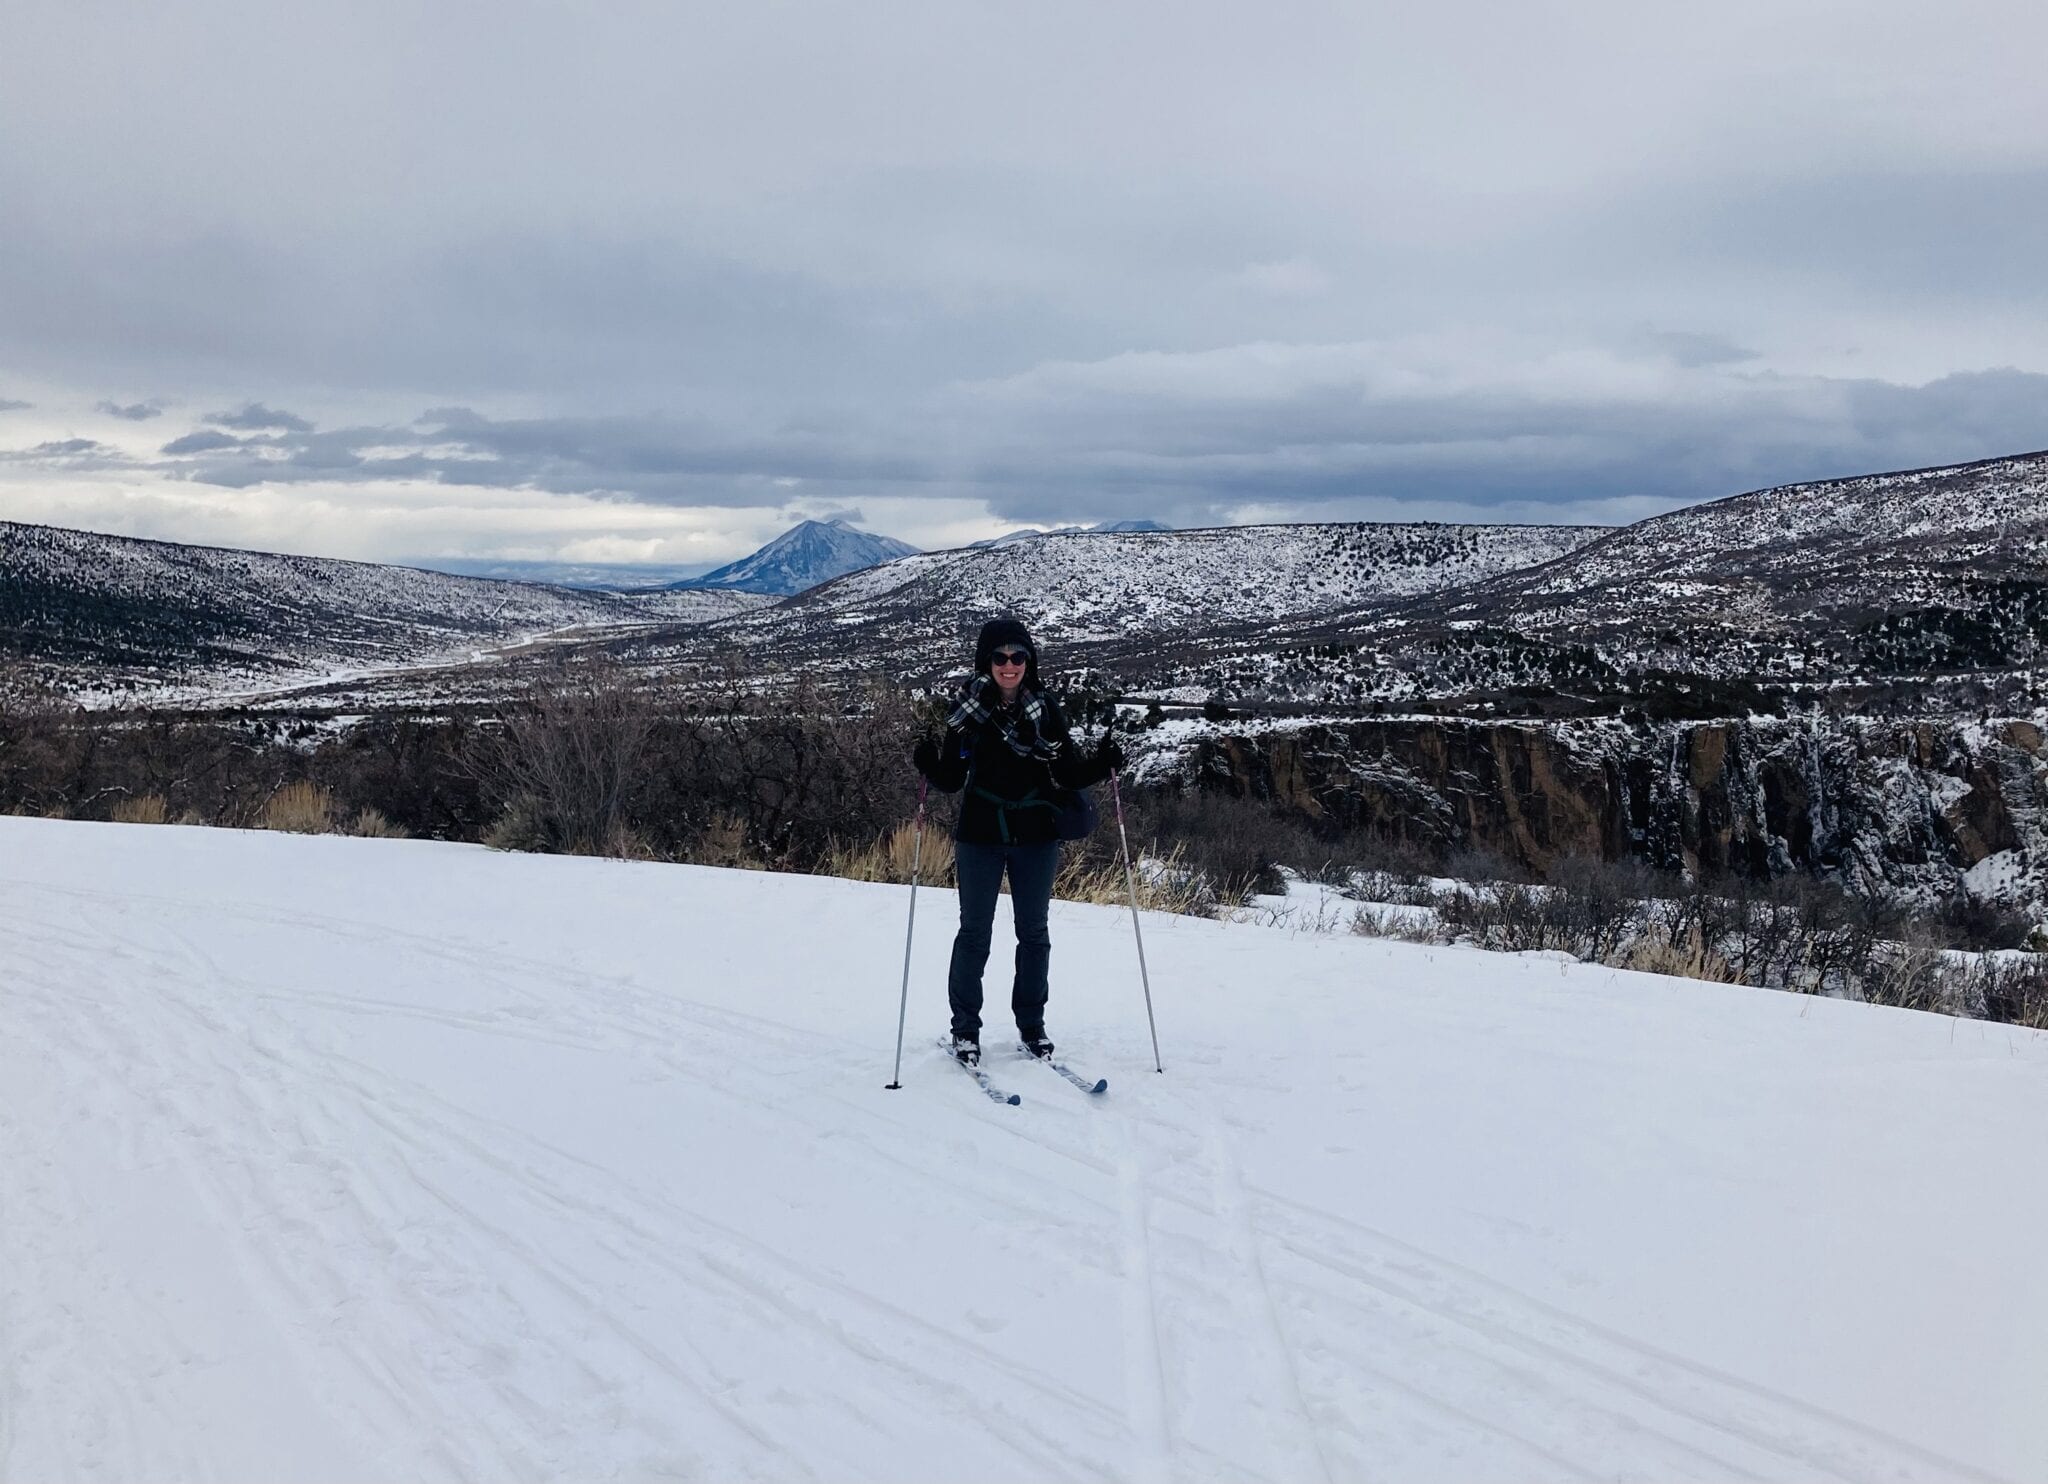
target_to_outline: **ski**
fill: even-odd
[[[952,1055],[950,1038],[941,1038],[937,1044],[947,1053],[947,1059],[953,1062],[974,1079],[984,1093],[995,1103],[1013,1106],[1021,1104],[1021,1097],[1017,1094],[1006,1091],[996,1086],[979,1066],[972,1066]]]
[[[1105,1094],[1108,1084],[1105,1078],[1092,1081],[1061,1062],[1048,1057],[1039,1057],[1030,1052],[1029,1047],[1020,1043],[1019,1049],[1033,1060],[1041,1062],[1080,1090],[1091,1095]]]

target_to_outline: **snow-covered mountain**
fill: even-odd
[[[200,698],[225,692],[279,688],[339,673],[379,672],[448,663],[566,632],[709,621],[759,601],[737,593],[657,592],[629,596],[492,580],[357,562],[147,541],[45,526],[0,522],[0,653],[32,660],[82,695],[123,693]]]
[[[825,581],[918,552],[918,548],[890,538],[860,531],[843,519],[825,521],[805,520],[747,557],[671,587],[677,588],[724,589],[760,594],[793,595]]]
[[[963,643],[986,617],[1007,613],[1022,618],[1044,642],[1071,647],[1098,641],[1149,643],[1169,634],[1199,633],[1348,606],[1372,599],[1437,592],[1559,557],[1607,533],[1607,528],[1354,523],[1228,527],[1187,531],[1070,534],[911,556],[841,578],[779,605],[719,623],[716,637],[794,653],[823,636],[901,671],[960,663]]]
[[[900,1090],[890,1082],[908,889],[767,873],[501,853],[445,844],[0,818],[0,1476],[10,1480],[723,1479],[1731,1480],[2029,1481],[2048,1457],[2048,1290],[2037,1280],[2048,1213],[2048,1036],[2002,1025],[1517,956],[1147,913],[1142,925],[1166,1074],[1154,1073],[1128,911],[1055,902],[1052,1028],[1069,1058],[1110,1085],[1093,1100],[989,1038],[990,1072],[1022,1100],[997,1107],[929,1044],[943,1022],[948,932],[918,919]]]

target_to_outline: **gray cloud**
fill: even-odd
[[[12,399],[0,398],[0,412],[16,411],[29,409],[34,405],[30,402]]]
[[[177,456],[215,452],[243,447],[246,440],[212,429],[202,429],[173,440],[163,445],[161,449],[162,454]]]
[[[861,520],[861,501],[933,494],[978,499],[1003,520],[1068,522],[1146,515],[1184,526],[1225,522],[1246,508],[1293,510],[1301,518],[1540,518],[1545,507],[1642,513],[1778,482],[1951,462],[2048,446],[2048,376],[2008,369],[1957,374],[1919,385],[1755,372],[1721,352],[1647,363],[1620,349],[1568,376],[1545,360],[1507,365],[1476,349],[1463,364],[1441,364],[1436,385],[1418,384],[1398,347],[1277,347],[1053,365],[998,382],[964,385],[928,402],[891,437],[862,422],[811,421],[749,428],[683,417],[497,419],[467,408],[438,408],[409,424],[364,426],[236,440],[207,430],[165,446],[191,478],[226,487],[423,480],[461,486],[514,487],[669,505],[820,508]],[[952,430],[946,440],[919,436],[925,426]]]
[[[247,431],[281,431],[295,433],[310,433],[315,425],[309,421],[289,412],[275,410],[251,401],[235,411],[208,413],[204,421],[223,427]]]
[[[31,457],[63,457],[95,453],[103,450],[106,446],[90,438],[72,438],[63,440],[47,441],[27,451]]]
[[[154,401],[125,405],[121,405],[109,400],[101,400],[94,409],[100,413],[132,421],[145,421],[161,415],[163,408],[159,402]]]

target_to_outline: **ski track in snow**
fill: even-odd
[[[1266,1184],[1230,1113],[1242,1095],[1193,1044],[1165,1079],[1077,1051],[1083,1071],[1114,1073],[1106,1099],[990,1065],[1024,1106],[992,1107],[931,1052],[905,1060],[905,1093],[880,1092],[888,1049],[545,953],[482,941],[485,919],[417,925],[265,904],[80,886],[0,875],[0,936],[10,968],[0,994],[18,1068],[42,1067],[69,1106],[0,1103],[9,1213],[0,1217],[0,1478],[175,1479],[243,1476],[310,1455],[204,1405],[209,1375],[263,1366],[284,1419],[317,1418],[334,1445],[323,1477],[618,1478],[1483,1479],[1997,1480],[1997,1475],[1620,1332],[1416,1244]],[[561,1126],[480,1089],[555,1067],[676,1120],[671,1128]],[[199,1297],[180,1292],[178,1262],[139,1267],[96,1207],[122,1180],[146,1180]],[[863,1235],[835,1245],[834,1224],[873,1218],[831,1203],[864,1186],[900,1220],[907,1268],[876,1268]],[[1024,1287],[991,1291],[977,1253]],[[76,1149],[97,1150],[109,1171],[66,1166]]]

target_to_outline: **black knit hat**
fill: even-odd
[[[990,621],[981,628],[976,647],[975,670],[979,675],[991,675],[993,650],[1008,644],[1022,645],[1028,653],[1024,684],[1030,690],[1040,690],[1037,649],[1026,627],[1017,619],[1003,618]]]

